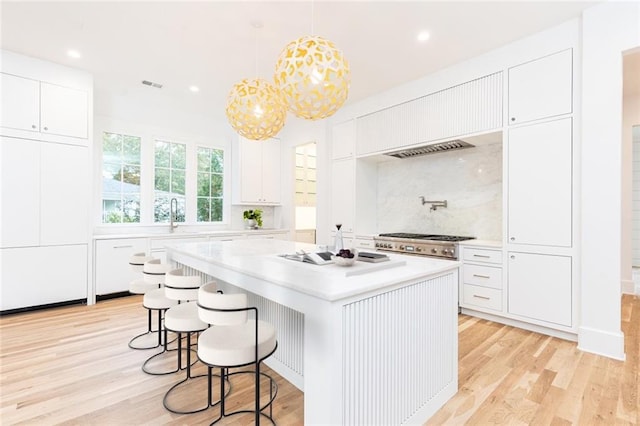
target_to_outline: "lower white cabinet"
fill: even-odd
[[[460,276],[460,306],[471,309],[495,313],[503,312],[503,284],[502,251],[498,249],[481,248],[461,246],[461,257],[463,261],[462,272]]]
[[[509,252],[508,259],[508,277],[509,287],[508,312],[514,315],[567,327],[572,327],[572,257],[566,256],[515,252]]]
[[[208,241],[208,237],[204,236],[202,237],[172,238],[151,239],[150,245],[151,249],[151,256],[155,258],[159,258],[162,263],[166,263],[166,246],[170,245],[186,243],[191,243],[204,242]]]
[[[87,244],[73,245],[0,249],[0,290],[2,296],[0,306],[1,311],[83,299],[87,299]]]
[[[142,277],[138,274],[133,272],[129,264],[129,260],[132,254],[142,252],[147,253],[149,249],[148,244],[148,239],[144,238],[132,238],[126,239],[96,240],[94,255],[95,257],[95,281],[96,295],[101,296],[113,293],[128,291],[130,282],[135,279]]]

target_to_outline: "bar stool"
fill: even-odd
[[[162,346],[161,354],[168,350],[168,345],[167,332],[163,325],[163,315],[165,311],[172,307],[177,305],[178,301],[170,299],[165,296],[164,282],[166,273],[172,268],[170,264],[163,264],[160,259],[152,259],[144,263],[143,270],[144,278],[147,283],[157,285],[155,288],[144,293],[143,300],[143,305],[149,312],[156,311],[158,315],[158,343],[156,347]],[[153,375],[159,375],[170,374],[178,370],[166,371],[153,371],[147,364],[159,354],[155,354],[147,359],[143,364],[142,369],[145,373]]]
[[[129,262],[131,269],[135,272],[140,273],[140,278],[130,282],[129,287],[129,292],[132,294],[144,295],[147,291],[159,288],[159,284],[155,280],[149,281],[143,278],[143,272],[144,264],[153,258],[149,256],[146,253],[143,252],[139,253],[135,253],[130,257]],[[158,330],[152,330],[152,314],[151,310],[148,310],[148,324],[147,331],[137,335],[130,339],[128,346],[133,349],[140,350],[152,349],[160,346],[160,343],[154,343],[150,345],[135,344],[139,340],[143,340],[144,337],[159,333],[160,329],[158,326]]]
[[[191,347],[191,335],[208,329],[208,324],[200,320],[197,306],[198,290],[202,282],[201,276],[195,275],[184,275],[184,270],[180,268],[171,270],[165,275],[165,295],[168,299],[177,300],[179,304],[168,309],[164,316],[164,324],[165,330],[177,333],[178,344],[177,369],[182,369],[182,334],[186,332],[186,353],[187,357],[186,372],[186,377],[172,386],[164,395],[163,404],[168,411],[178,414],[191,414],[209,409],[209,404],[203,407],[191,410],[184,410],[172,407],[169,401],[171,394],[191,379],[208,377],[206,374],[191,377],[191,365],[197,361],[197,356],[192,364],[190,352],[194,351]],[[163,353],[153,355],[158,356]]]
[[[247,307],[247,294],[217,294],[215,283],[208,283],[199,288],[198,307],[200,318],[213,326],[201,333],[198,342],[198,357],[208,368],[208,404],[212,406],[212,369],[216,367],[220,368],[220,416],[210,424],[215,424],[223,418],[236,414],[247,413],[255,413],[255,424],[259,425],[261,416],[267,417],[274,424],[272,406],[277,394],[277,384],[269,375],[260,372],[260,363],[274,353],[277,348],[276,330],[272,325],[258,319],[258,311],[256,307]],[[225,412],[225,383],[230,377],[239,374],[253,374],[255,381],[255,405],[253,410],[239,410],[229,413]],[[269,400],[264,406],[260,406],[260,376],[266,377],[269,381]],[[255,371],[236,371],[229,374],[229,368],[242,367],[255,364]],[[248,311],[253,311],[254,315],[253,321],[248,319]],[[269,406],[269,415],[262,412]]]

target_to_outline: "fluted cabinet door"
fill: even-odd
[[[409,146],[495,129],[502,126],[502,72],[498,72],[400,104],[357,118],[357,155],[364,155],[392,150]]]

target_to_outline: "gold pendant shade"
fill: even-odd
[[[258,78],[254,79],[245,79],[235,84],[228,95],[226,107],[226,114],[230,124],[241,136],[253,140],[265,140],[276,135],[284,127],[287,111],[287,104],[280,91],[263,79]]]
[[[318,36],[304,36],[288,44],[282,51],[277,62],[274,78],[276,87],[281,91],[288,105],[290,111],[300,118],[315,120],[326,118],[334,114],[344,103],[348,96],[350,80],[350,70],[349,65],[342,53],[331,41]]]

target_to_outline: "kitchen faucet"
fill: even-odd
[[[422,200],[422,205],[427,204],[431,204],[430,211],[436,211],[438,207],[442,207],[447,208],[447,200],[439,201],[433,201],[425,200],[424,196],[420,196],[421,202]]]
[[[172,198],[170,201],[170,230],[171,234],[174,230],[174,229],[178,227],[178,224],[173,222],[177,219],[178,202],[176,198]]]

